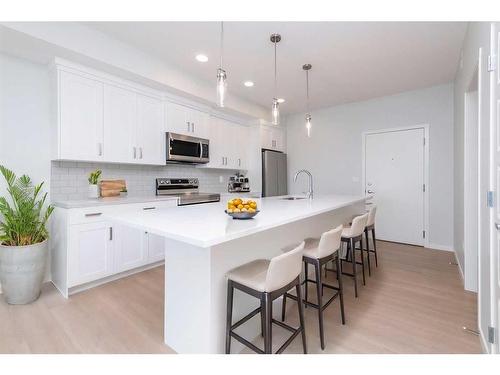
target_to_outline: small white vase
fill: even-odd
[[[99,189],[97,184],[90,184],[89,187],[89,198],[94,199],[99,198]]]

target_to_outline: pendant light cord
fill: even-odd
[[[224,25],[222,20],[221,22],[221,30],[220,47],[220,69],[222,69],[223,63],[223,47],[224,29]]]
[[[274,77],[274,85],[275,99],[277,96],[277,47],[276,40],[275,38],[274,45]]]
[[[309,75],[309,70],[306,70],[306,107],[308,114],[309,112],[309,80],[308,73]]]

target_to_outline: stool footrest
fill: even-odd
[[[241,336],[232,331],[231,330],[230,335],[242,344],[248,347],[254,351],[260,354],[264,354],[264,351],[253,344]]]
[[[249,320],[256,315],[261,312],[261,307],[258,307],[250,313],[231,326],[231,330],[233,330],[240,326]]]
[[[337,288],[324,284],[325,287],[336,290],[337,292],[322,306],[322,310],[326,309],[339,295],[339,288]],[[319,309],[319,305],[308,301],[303,300],[303,304],[314,308]],[[297,296],[290,294],[286,293],[286,297],[291,299],[295,301],[298,301]]]

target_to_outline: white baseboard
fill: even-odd
[[[457,253],[454,253],[454,257],[456,262],[458,266],[460,277],[461,275],[462,284],[464,287],[465,290],[465,279],[463,270],[461,265],[456,254]]]
[[[453,247],[447,245],[443,245],[430,243],[426,248],[451,252],[455,252],[454,251]]]

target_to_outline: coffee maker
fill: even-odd
[[[241,192],[250,192],[250,190],[249,179],[243,175],[240,175],[238,172],[235,176],[230,176],[228,184],[228,192],[232,193]]]

